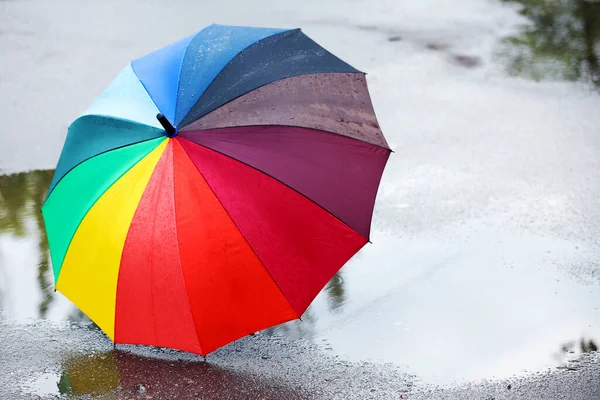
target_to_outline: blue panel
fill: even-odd
[[[180,129],[226,103],[250,91],[267,84],[288,77],[308,74],[346,72],[355,73],[359,71],[330,53],[305,35],[298,28],[267,37],[242,51],[230,62],[223,69],[210,85],[178,126]]]
[[[286,31],[283,29],[243,27],[219,25],[212,24],[198,33],[189,44],[184,56],[180,75],[175,120],[174,125],[178,125],[188,113],[216,76],[220,73],[224,66],[234,58],[238,53],[254,43],[265,38]]]
[[[92,157],[117,148],[164,136],[164,130],[126,120],[92,115],[86,115],[75,120],[69,127],[67,137],[61,153],[60,158],[48,191],[48,196],[63,176],[80,163]]]
[[[133,70],[162,114],[166,116],[169,121],[173,122],[175,117],[176,101],[179,78],[179,73],[186,49],[194,37],[196,33],[167,46],[146,55],[131,62]]]
[[[125,119],[161,128],[156,116],[159,111],[147,92],[132,69],[130,63],[113,81],[93,103],[84,111],[82,115],[102,115]]]

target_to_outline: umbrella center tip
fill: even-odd
[[[162,113],[158,113],[156,116],[157,119],[163,127],[167,136],[170,138],[177,136],[179,130],[175,128]]]

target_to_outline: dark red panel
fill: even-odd
[[[198,353],[202,353],[187,297],[181,269],[177,239],[174,197],[173,170],[173,145],[169,143],[154,172],[143,195],[132,221],[124,247],[119,274],[116,304],[115,339],[117,343],[143,344],[168,347]]]
[[[180,133],[181,137],[222,153],[264,172],[294,189],[321,206],[368,239],[370,232],[372,213],[379,184],[390,150],[364,142],[338,135],[312,129],[284,126],[253,126]]]
[[[175,139],[174,143],[175,197],[178,239],[182,266],[189,300],[203,350],[207,353],[223,345],[248,334],[298,317],[275,283],[187,155]]]
[[[297,313],[301,315],[319,292],[337,271],[366,243],[366,239],[310,200],[264,174],[237,161],[183,139],[177,138],[214,193],[270,274],[274,278]],[[193,202],[199,210],[203,207]],[[198,220],[196,226],[202,224],[202,220]]]

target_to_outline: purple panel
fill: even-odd
[[[251,126],[189,132],[179,132],[181,137],[231,157],[249,165],[282,182],[312,200],[368,239],[374,203],[382,173],[390,153],[388,149],[334,134],[305,128],[282,126]]]
[[[319,74],[302,75],[276,81],[252,91],[224,105],[182,129],[182,131],[194,131],[217,128],[258,125],[279,125],[305,127],[336,133],[387,148],[389,147],[379,127],[369,94],[364,73],[323,73]]]

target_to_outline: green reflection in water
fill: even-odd
[[[344,280],[340,271],[334,275],[325,288],[326,293],[330,312],[336,312],[340,311],[346,300],[346,295],[344,285]]]
[[[54,170],[38,170],[34,171],[0,176],[0,234],[4,233],[19,238],[27,237],[26,224],[27,219],[33,219],[37,228],[39,259],[37,269],[37,278],[42,295],[42,300],[39,306],[39,317],[44,319],[53,300],[53,286],[49,256],[49,251],[43,218],[40,209],[44,201]],[[0,300],[4,296],[0,292]]]
[[[526,77],[534,80],[553,79],[590,82],[600,88],[600,0],[502,0],[509,3],[518,3],[522,5],[521,14],[528,18],[533,24],[523,27],[520,35],[507,38],[502,56],[508,59],[509,73]]]

